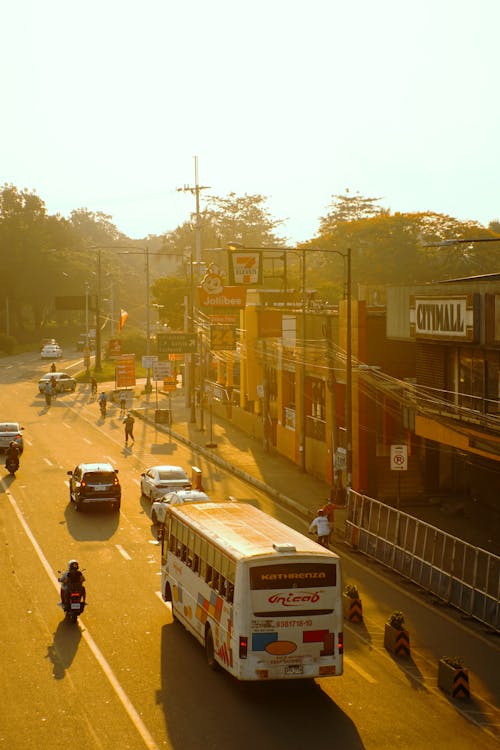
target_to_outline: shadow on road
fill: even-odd
[[[59,624],[54,634],[54,638],[52,643],[48,645],[46,658],[51,660],[53,667],[53,675],[55,679],[64,679],[66,671],[71,665],[79,645],[81,638],[81,631],[78,624],[68,622],[65,618]]]
[[[100,508],[86,509],[79,512],[75,510],[74,504],[70,502],[66,507],[65,512],[65,519],[68,531],[75,540],[85,540],[102,541],[111,538],[119,526],[120,513],[106,508]]]
[[[223,671],[212,672],[207,666],[203,648],[178,622],[163,626],[161,640],[161,663],[162,687],[157,693],[157,703],[162,706],[171,747],[177,750],[200,750],[210,737],[210,746],[222,750],[276,750],[283,747],[289,750],[330,750],[334,747],[344,750],[362,750],[364,745],[353,722],[326,694],[315,680],[248,683],[240,683]],[[196,718],[190,721],[187,715],[193,706]]]

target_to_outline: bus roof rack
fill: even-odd
[[[296,552],[296,548],[293,544],[287,543],[273,543],[273,548],[279,553],[294,553]]]

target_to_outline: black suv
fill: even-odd
[[[75,503],[76,511],[86,506],[93,506],[105,504],[111,505],[114,510],[119,510],[121,503],[121,486],[117,475],[119,471],[108,463],[81,463],[72,471],[68,471],[69,481],[69,491],[70,501]]]

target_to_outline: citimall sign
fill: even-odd
[[[457,295],[442,297],[427,297],[412,296],[410,302],[410,334],[416,338],[474,341],[477,328],[478,310],[478,300],[477,295]]]

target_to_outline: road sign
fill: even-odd
[[[164,361],[162,362],[156,362],[153,366],[153,377],[155,381],[163,381],[166,377],[171,377],[172,373],[172,363],[169,361]]]
[[[391,445],[390,454],[391,470],[398,471],[406,471],[408,467],[407,445]]]
[[[157,334],[158,354],[183,353],[195,353],[197,350],[197,337],[195,333],[163,333],[161,334]]]
[[[142,355],[142,367],[146,369],[149,369],[153,367],[158,362],[158,358],[159,357],[155,356],[144,355],[143,357]]]

